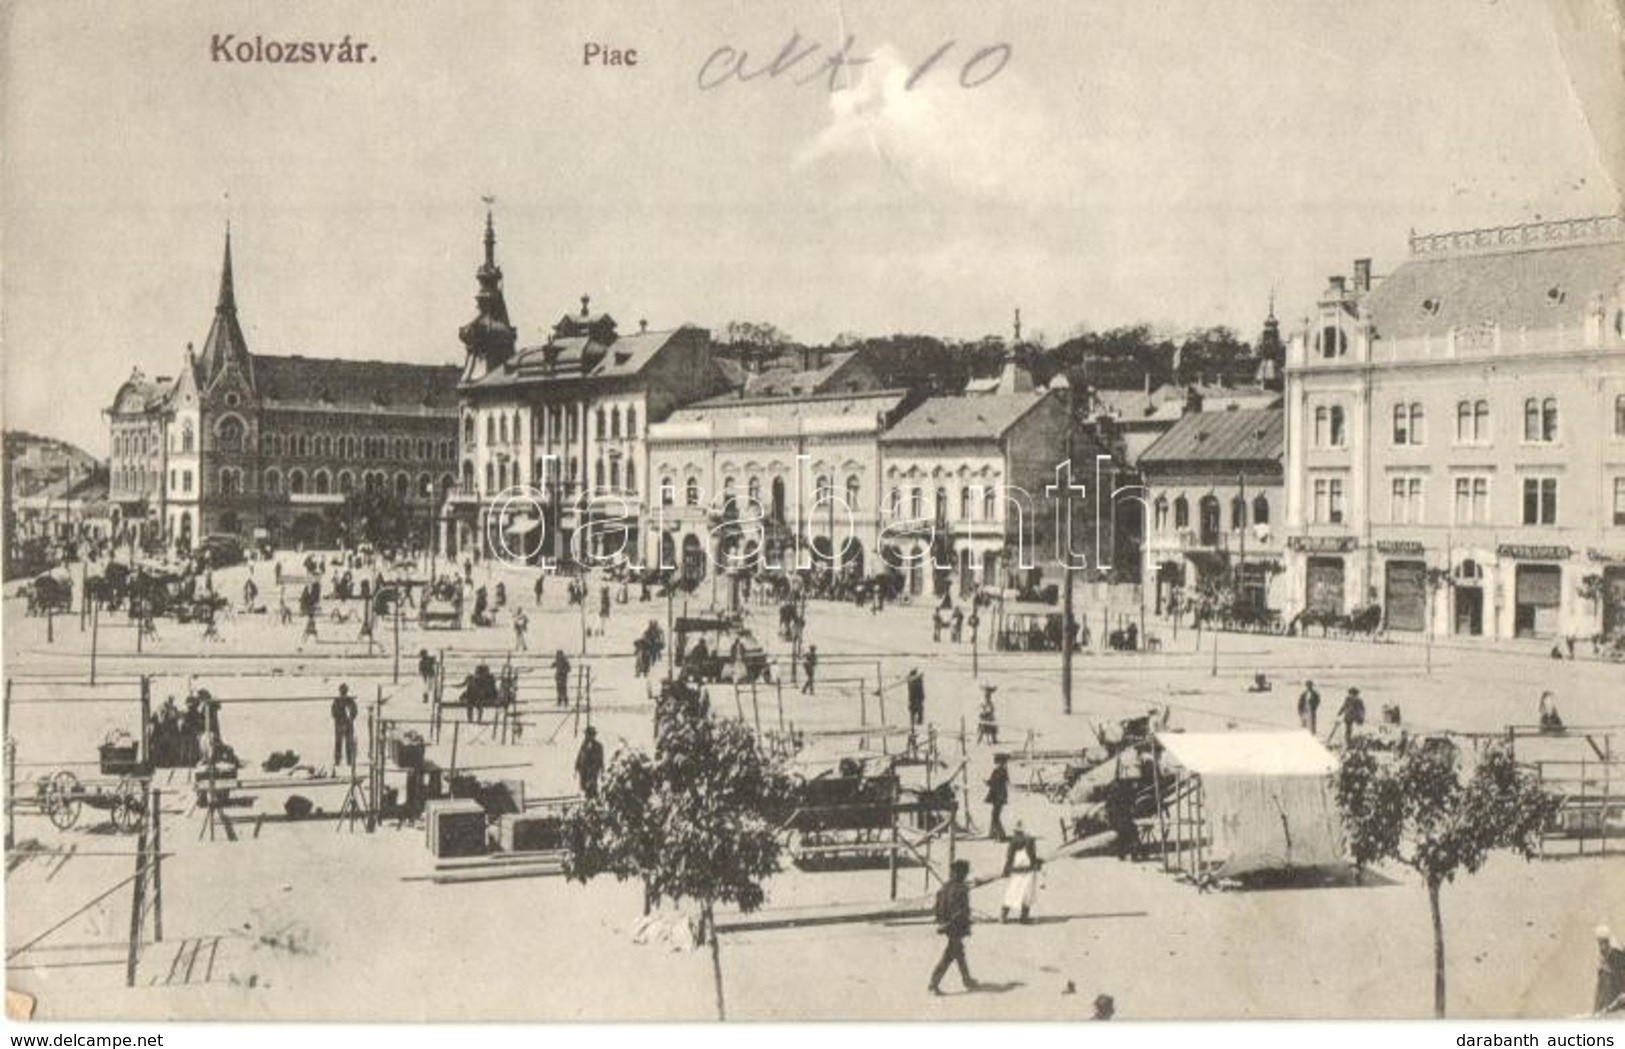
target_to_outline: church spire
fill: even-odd
[[[460,330],[459,336],[465,347],[467,355],[464,379],[477,379],[489,371],[500,367],[513,356],[518,334],[509,321],[502,285],[502,272],[495,259],[495,234],[491,206],[494,198],[486,197],[487,219],[484,237],[484,262],[475,273],[480,288],[476,294],[477,316]]]
[[[228,219],[226,226],[224,256],[219,292],[217,300],[217,313],[223,311],[236,312],[232,264],[230,223]]]
[[[251,362],[245,339],[237,317],[234,287],[230,226],[228,222],[215,315],[198,360],[198,380],[201,388],[207,390],[221,373],[231,366],[237,367],[251,388],[253,383]]]

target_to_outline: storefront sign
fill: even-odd
[[[1501,544],[1497,548],[1498,556],[1526,560],[1567,560],[1573,552],[1569,547],[1558,545]]]
[[[1311,553],[1347,553],[1357,548],[1357,540],[1353,537],[1301,536],[1288,537],[1288,548],[1295,551]]]
[[[1420,541],[1394,540],[1383,540],[1376,543],[1377,550],[1382,553],[1389,554],[1424,554],[1424,544]]]
[[[1625,564],[1625,552],[1614,552],[1606,551],[1595,548],[1588,548],[1587,556],[1590,561],[1605,564]]]

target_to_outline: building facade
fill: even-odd
[[[719,397],[679,409],[648,434],[654,529],[659,533],[658,565],[678,569],[690,580],[703,579],[720,569],[793,571],[802,566],[867,576],[878,573],[882,524],[881,436],[897,418],[907,396],[899,390],[797,397]]]
[[[727,382],[711,360],[709,332],[690,325],[654,332],[641,322],[637,334],[621,335],[612,315],[592,312],[590,298],[583,295],[580,312],[562,315],[544,344],[521,349],[506,306],[490,214],[485,230],[485,259],[478,271],[477,316],[460,330],[466,360],[457,386],[459,482],[451,493],[442,542],[447,553],[477,549],[484,555],[531,561],[547,558],[565,564],[584,557],[606,558],[619,553],[634,561],[649,558],[651,540],[645,527],[650,503],[648,430],[679,406],[721,392]]]
[[[1278,409],[1190,412],[1144,452],[1138,461],[1150,510],[1147,516],[1142,579],[1154,592],[1154,609],[1161,615],[1173,601],[1215,594],[1229,595],[1238,605],[1256,613],[1280,612],[1289,603],[1284,582],[1285,552],[1280,524],[1284,514],[1284,410]]]
[[[407,519],[408,537],[428,543],[435,505],[455,481],[457,367],[250,353],[237,316],[230,236],[228,231],[215,315],[200,355],[189,345],[178,377],[148,382],[139,372],[122,386],[107,414],[113,443],[111,498],[129,514],[145,516],[155,537],[185,550],[209,534],[225,534],[283,545],[329,546],[361,536],[347,508],[351,494],[386,497],[393,520]]]
[[[1373,281],[1369,260],[1356,260],[1352,280],[1334,276],[1317,306],[1316,317],[1292,341],[1287,374],[1287,559],[1290,591],[1301,608],[1336,613],[1377,604],[1388,630],[1491,638],[1588,636],[1625,630],[1625,218],[1609,217],[1412,237],[1410,257],[1385,279]]]

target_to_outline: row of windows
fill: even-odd
[[[1250,501],[1251,518],[1249,522],[1249,502],[1239,495],[1232,497],[1230,504],[1230,529],[1235,530],[1246,528],[1249,524],[1262,525],[1270,522],[1270,506],[1266,495],[1258,494]],[[1172,509],[1172,527],[1177,530],[1190,528],[1190,503],[1184,495],[1177,496],[1171,504],[1165,495],[1157,498],[1153,508],[1154,525],[1157,530],[1166,530]],[[1207,495],[1200,502],[1202,533],[1209,536],[1219,528],[1220,501],[1216,496]]]
[[[453,441],[419,438],[317,434],[293,434],[267,433],[261,439],[262,453],[275,456],[354,459],[358,458],[373,459],[392,458],[397,460],[450,461],[455,459],[456,449]],[[222,450],[235,450],[225,445],[222,434]]]
[[[1559,411],[1556,397],[1529,397],[1523,404],[1523,441],[1531,443],[1553,443],[1559,439]],[[1463,399],[1456,404],[1455,441],[1466,444],[1488,444],[1491,440],[1489,401],[1482,399]],[[1397,445],[1423,445],[1426,441],[1425,407],[1420,402],[1400,402],[1392,407],[1392,444]],[[1323,448],[1345,446],[1347,438],[1344,409],[1338,405],[1323,406],[1314,410],[1314,446]],[[1613,431],[1615,437],[1625,437],[1625,393],[1615,397]]]
[[[122,467],[113,471],[112,478],[116,488],[126,491],[157,489],[159,481],[158,471],[150,471],[135,467]]]
[[[536,441],[575,441],[578,435],[578,414],[562,406],[552,406],[535,412],[532,438]],[[628,407],[624,414],[617,406],[607,410],[600,408],[595,411],[595,435],[598,440],[636,438],[638,434],[638,414],[635,407]],[[485,443],[489,445],[515,443],[522,441],[524,430],[520,414],[516,410],[511,416],[506,413],[485,415]],[[475,444],[476,424],[474,415],[465,415],[463,425],[463,442],[468,446]]]
[[[341,470],[334,476],[324,469],[313,470],[308,476],[303,470],[295,468],[287,472],[286,478],[277,470],[267,470],[264,476],[264,490],[266,494],[275,495],[282,494],[285,482],[287,494],[297,495],[308,494],[324,495],[331,494],[347,495],[357,490],[357,476],[349,470]],[[383,471],[363,471],[359,478],[361,490],[368,492],[384,492],[391,488],[399,498],[421,497],[432,493],[434,483],[429,473],[419,473],[415,481],[405,472],[396,472],[391,486],[389,476]],[[439,484],[440,489],[449,488],[453,480],[450,475],[442,475]]]
[[[621,491],[635,491],[637,487],[637,474],[634,462],[612,459],[607,463],[601,459],[595,464],[594,483],[597,488]],[[566,463],[554,458],[543,457],[536,460],[531,483],[546,486],[561,483],[573,488],[579,475],[580,466],[578,457],[571,457]],[[519,463],[487,461],[485,469],[485,488],[488,493],[499,492],[511,486],[526,483]],[[462,483],[467,488],[472,488],[476,479],[473,462],[465,460],[462,467]]]
[[[158,443],[156,434],[142,431],[115,434],[113,441],[113,455],[117,457],[144,457],[157,451]]]
[[[1481,475],[1466,475],[1453,478],[1452,524],[1485,525],[1493,523],[1490,510],[1490,477]],[[1559,479],[1554,477],[1525,477],[1521,483],[1522,500],[1519,521],[1525,525],[1559,525]],[[1426,478],[1398,475],[1390,479],[1388,521],[1408,525],[1426,523]],[[1313,485],[1312,520],[1317,523],[1340,523],[1344,520],[1343,480],[1339,478],[1315,478]],[[1616,477],[1613,483],[1612,519],[1614,525],[1625,525],[1625,477]],[[1158,518],[1160,528],[1161,510],[1159,499]]]

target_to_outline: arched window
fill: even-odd
[[[949,501],[946,487],[937,487],[935,495],[935,503],[934,507],[935,519],[940,522],[948,519]]]
[[[1490,440],[1489,420],[1489,405],[1487,400],[1477,400],[1474,405],[1473,440],[1480,442],[1486,442]]]
[[[1410,444],[1415,445],[1425,444],[1425,415],[1423,405],[1419,402],[1413,402],[1409,407],[1409,422]]]
[[[1261,493],[1254,497],[1252,510],[1253,524],[1258,525],[1268,524],[1270,520],[1270,511],[1269,502],[1266,496]]]
[[[341,470],[337,477],[337,484],[338,492],[343,495],[350,495],[354,490],[354,475],[348,470]],[[472,482],[472,476],[469,481]]]
[[[183,427],[181,439],[181,448],[182,452],[189,453],[194,451],[195,445],[195,436],[191,424],[187,423]]]
[[[598,440],[604,440],[606,431],[606,412],[601,408],[597,408],[595,415],[595,435]]]
[[[1409,417],[1408,406],[1402,403],[1394,405],[1393,412],[1393,443],[1397,445],[1410,444]]]
[[[1541,418],[1539,401],[1535,398],[1530,398],[1525,401],[1524,412],[1524,440],[1529,441],[1540,441],[1541,425]]]
[[[1247,524],[1247,508],[1245,500],[1238,494],[1231,501],[1231,530],[1239,530],[1245,528]]]
[[[433,480],[427,472],[418,474],[416,485],[415,495],[422,498],[430,498],[433,494]]]
[[[761,483],[759,478],[752,476],[747,483],[747,489],[748,505],[753,509],[763,508],[761,502]]]
[[[910,518],[919,520],[925,516],[924,505],[924,493],[920,487],[915,487],[911,489],[910,502]]]
[[[1546,398],[1542,403],[1542,441],[1547,442],[1553,442],[1557,440],[1558,432],[1558,410],[1555,398]]]
[[[496,441],[495,417],[487,415],[486,420],[486,432],[485,437],[487,445],[494,445]]]
[[[1203,545],[1211,545],[1217,542],[1217,538],[1220,531],[1220,502],[1214,495],[1206,495],[1199,502],[1199,538]]]
[[[324,495],[329,494],[330,482],[330,478],[326,470],[316,470],[312,476],[312,485],[314,493],[320,495]]]
[[[472,489],[475,484],[475,468],[472,460],[464,460],[461,467],[462,483],[465,489]]]
[[[1174,500],[1174,528],[1183,529],[1189,527],[1189,504],[1185,496],[1181,495]]]
[[[674,482],[671,477],[663,477],[660,482],[660,502],[662,506],[672,506],[674,503],[675,493]]]
[[[508,417],[504,414],[499,417],[498,422],[499,427],[498,431],[499,441],[504,444],[508,443],[509,439]]]
[[[847,476],[845,488],[846,509],[855,511],[859,505],[860,486],[861,482],[856,474]]]
[[[983,489],[983,520],[994,521],[998,516],[998,494],[996,486],[988,486]]]
[[[902,490],[897,487],[893,487],[888,494],[886,506],[888,513],[894,518],[902,518],[904,506]]]
[[[474,418],[471,413],[470,415],[465,415],[463,422],[463,435],[462,440],[465,445],[472,445],[475,440],[475,423]]]
[[[265,471],[263,482],[263,487],[266,494],[271,495],[275,495],[280,493],[281,483],[281,477],[279,472],[274,469]]]
[[[222,468],[220,472],[220,490],[222,495],[232,495],[237,494],[239,487],[239,472],[233,468]]]
[[[1465,400],[1458,402],[1456,410],[1456,441],[1462,443],[1467,443],[1473,441],[1473,402]]]
[[[971,488],[967,485],[960,488],[960,506],[959,513],[962,520],[970,520],[973,515],[973,500]]]
[[[605,485],[605,465],[604,460],[600,459],[595,462],[594,484],[596,488],[602,489]]]
[[[411,492],[411,482],[408,474],[402,472],[395,475],[395,494],[398,500],[407,500]]]
[[[487,494],[494,492],[496,489],[496,482],[495,463],[488,461],[486,465],[485,474],[485,486]]]
[[[610,434],[612,438],[620,439],[621,435],[621,416],[619,408],[615,406],[611,412]]]
[[[1316,447],[1325,447],[1327,443],[1329,412],[1325,406],[1315,408],[1314,419],[1314,443]]]
[[[772,480],[770,492],[770,516],[775,521],[781,523],[785,522],[786,512],[786,500],[785,483],[782,477],[776,477]]]
[[[221,420],[216,429],[218,447],[222,452],[237,453],[244,451],[244,441],[245,429],[241,420],[234,416],[228,416]]]
[[[512,420],[511,435],[513,443],[520,443],[523,439],[524,430],[520,413],[516,410],[513,415]]]
[[[637,492],[637,486],[635,464],[630,458],[625,462],[625,489],[633,492]]]
[[[1342,447],[1345,443],[1345,415],[1343,407],[1334,405],[1330,410],[1330,425],[1329,438],[1331,447]]]
[[[1169,503],[1165,495],[1159,495],[1154,504],[1154,526],[1156,530],[1163,530],[1168,526]]]
[[[299,495],[305,493],[305,476],[302,470],[294,469],[288,474],[288,487],[291,494]]]
[[[1613,431],[1615,436],[1625,436],[1625,394],[1616,395],[1614,406],[1614,418]]]
[[[689,476],[685,486],[685,505],[691,507],[698,507],[700,500],[700,488],[698,478],[694,476]]]
[[[637,409],[634,407],[628,407],[626,417],[626,437],[635,439],[638,435],[637,424]]]

